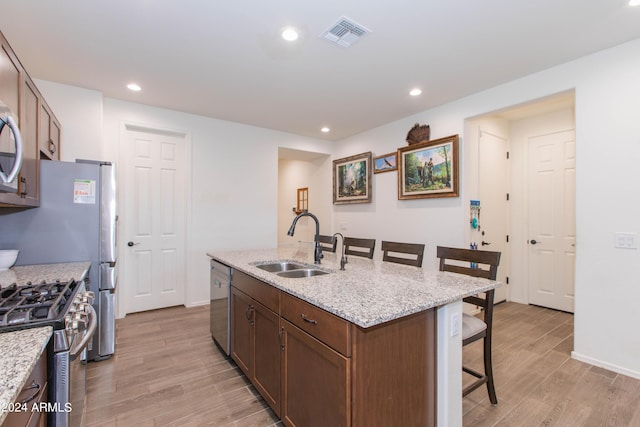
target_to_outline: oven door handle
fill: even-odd
[[[88,317],[90,319],[88,327],[81,341],[76,345],[74,344],[70,352],[70,358],[73,360],[80,355],[87,345],[92,338],[97,328],[98,319],[95,310],[93,306],[89,305],[90,312]]]

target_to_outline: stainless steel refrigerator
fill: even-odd
[[[117,229],[116,188],[115,166],[107,162],[82,160],[67,162],[40,160],[40,207],[0,215],[0,248],[16,248],[20,250],[16,265],[41,264],[86,261],[91,261],[88,289],[95,293],[94,308],[98,314],[99,322],[87,360],[100,360],[110,357],[115,352],[115,294],[117,283],[116,269]]]

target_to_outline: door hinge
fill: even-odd
[[[510,159],[510,154],[508,150],[506,153],[506,158],[509,159]]]
[[[507,275],[506,279],[506,283],[508,286],[509,282],[509,278]]]
[[[509,193],[506,193],[506,200],[509,201],[510,200],[510,196]]]
[[[506,241],[508,244],[509,240],[509,235],[506,235]]]

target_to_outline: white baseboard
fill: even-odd
[[[631,370],[629,369],[612,364],[580,354],[574,351],[571,352],[571,357],[576,360],[590,364],[596,366],[627,376],[637,379],[640,379],[640,372]]]
[[[190,308],[198,306],[207,305],[210,303],[210,300],[204,300],[200,301],[196,301],[188,303],[185,304],[185,307]]]

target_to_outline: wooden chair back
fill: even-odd
[[[500,252],[445,247],[437,246],[437,256],[440,260],[439,267],[440,271],[448,271],[476,277],[486,278],[492,280],[496,280],[498,267],[501,255]],[[470,265],[450,264],[446,262],[448,260],[462,261]],[[486,268],[479,268],[481,264]],[[473,262],[474,268],[470,264]]]
[[[413,266],[422,267],[423,257],[425,245],[423,244],[403,243],[384,241],[382,241],[383,261],[391,262]],[[400,257],[392,254],[404,254],[412,256],[410,257]]]
[[[336,252],[337,243],[337,239],[332,236],[324,235],[319,235],[319,239],[320,245],[323,251],[332,252]]]
[[[374,252],[375,246],[375,239],[344,237],[344,251],[345,255],[353,255],[373,259]]]

